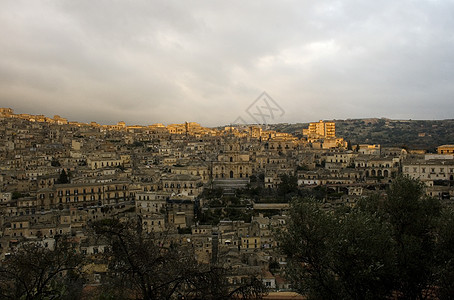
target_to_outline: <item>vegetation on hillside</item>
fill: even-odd
[[[372,119],[361,119],[333,120],[336,124],[336,135],[350,141],[352,145],[361,144],[380,144],[383,146],[406,146],[412,149],[423,149],[431,151],[435,151],[436,147],[445,144],[452,144],[454,140],[454,120],[397,120],[370,118]],[[282,124],[275,124],[269,125],[270,129],[295,134],[301,134],[303,129],[308,127],[308,123],[300,123],[292,124],[284,123]]]
[[[384,299],[394,297],[400,299],[426,299],[435,295],[440,299],[450,299],[454,291],[454,233],[452,229],[454,218],[454,211],[441,205],[440,201],[426,196],[421,182],[404,177],[397,177],[390,187],[385,198],[376,196],[365,199],[353,208],[343,206],[332,210],[326,210],[317,201],[310,199],[295,201],[292,206],[288,228],[279,235],[281,249],[288,258],[288,266],[286,273],[296,290],[310,299]]]

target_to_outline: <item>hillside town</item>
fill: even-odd
[[[95,258],[109,249],[102,239],[94,239],[90,230],[92,222],[112,218],[140,220],[142,229],[146,233],[165,233],[168,240],[193,247],[197,261],[208,264],[213,262],[236,269],[239,275],[255,272],[269,291],[290,291],[291,287],[281,273],[287,258],[277,249],[276,232],[286,227],[290,202],[296,195],[318,198],[327,208],[342,205],[354,206],[360,199],[375,194],[384,194],[392,179],[401,174],[420,180],[426,185],[426,194],[449,204],[454,198],[454,145],[439,145],[436,153],[400,147],[384,147],[379,144],[352,144],[336,135],[336,123],[322,120],[312,123],[296,135],[269,130],[263,125],[227,126],[221,129],[207,128],[193,122],[178,124],[128,125],[123,122],[112,125],[72,122],[60,116],[48,117],[43,115],[15,114],[11,108],[0,108],[0,226],[0,260],[4,260],[23,243],[36,242],[52,250],[57,236],[66,235],[71,236],[78,253],[91,257],[97,266],[86,270],[86,286],[100,284],[106,270],[106,263]]]

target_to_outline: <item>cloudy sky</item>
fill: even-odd
[[[271,122],[302,122],[330,119],[385,117],[396,119],[439,119],[454,118],[454,0],[399,0],[364,1],[358,0],[330,1],[319,0],[239,1],[63,0],[24,1],[18,0],[0,0],[0,106],[13,108],[16,113],[59,114],[71,120],[88,121],[110,124],[123,120],[128,124],[144,124],[195,121],[207,126],[228,124],[240,117],[247,122],[253,122],[246,111],[264,90],[282,110]]]

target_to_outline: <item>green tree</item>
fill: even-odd
[[[437,296],[441,299],[452,299],[454,294],[454,234],[452,233],[454,226],[454,212],[450,210],[448,211],[444,211],[441,217],[443,221],[438,229],[438,238],[439,246],[437,249],[438,269],[437,274],[438,272],[437,282],[434,284],[439,288],[436,290]]]
[[[51,165],[51,166],[56,167],[60,167],[61,165],[59,161],[54,158],[53,160],[52,158]]]
[[[343,211],[331,212],[325,211],[319,203],[312,200],[305,201],[293,203],[290,215],[289,230],[280,234],[281,248],[289,259],[287,273],[292,285],[300,294],[305,295],[312,299],[368,299],[390,295],[392,287],[389,277],[392,256],[390,252],[392,244],[388,228],[377,219],[369,217],[357,211]]]
[[[297,177],[290,175],[284,174],[280,176],[281,182],[282,183],[279,183],[277,191],[280,196],[284,196],[288,194],[295,193],[299,192],[298,191]]]
[[[23,194],[17,191],[13,191],[12,193],[12,197],[13,201],[14,199],[18,199],[24,196]]]
[[[12,254],[3,261],[0,270],[0,297],[3,299],[77,299],[80,297],[83,285],[80,270],[83,261],[81,255],[75,254],[69,239],[63,236],[56,237],[55,246],[53,250],[43,247],[41,244],[32,242],[23,244]]]
[[[64,169],[61,172],[57,181],[57,184],[64,184],[69,183],[69,177]]]
[[[108,289],[108,294],[115,298],[136,297],[143,299],[175,299],[180,295],[187,298],[208,299],[230,299],[234,298],[249,299],[259,299],[265,291],[259,280],[251,275],[244,284],[237,286],[232,286],[227,279],[232,271],[214,265],[206,264],[200,264],[196,261],[192,246],[180,244],[178,240],[172,240],[165,234],[159,235],[142,233],[140,220],[136,221],[122,222],[115,219],[108,219],[93,223],[93,227],[96,233],[106,238],[112,250],[106,254],[106,258],[109,262],[107,275],[104,282],[104,288]]]
[[[454,234],[452,230],[454,223],[454,213],[449,207],[442,207],[439,201],[425,195],[424,186],[421,182],[401,176],[395,179],[388,190],[386,197],[375,196],[362,200],[354,208],[340,207],[333,210],[326,210],[319,202],[312,200],[294,202],[290,211],[290,219],[288,231],[280,233],[281,250],[287,255],[289,260],[287,274],[296,290],[310,299],[374,299],[394,296],[400,299],[425,299],[430,295],[436,293],[442,299],[448,299],[454,290]]]
[[[441,205],[438,200],[425,196],[423,183],[411,179],[407,177],[399,176],[393,182],[387,193],[387,201],[384,202],[384,212],[387,217],[384,221],[388,221],[391,225],[393,230],[392,236],[396,243],[395,251],[397,272],[397,285],[396,289],[408,298],[413,299],[421,299],[426,296],[429,287],[434,283],[433,281],[436,269],[436,235],[437,227],[444,221],[439,218],[441,213]]]
[[[201,197],[202,197],[209,200],[214,199],[222,198],[223,192],[222,188],[207,188],[205,189],[204,189],[201,195]]]

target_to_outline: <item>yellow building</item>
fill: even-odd
[[[13,115],[14,115],[14,113],[13,109],[9,108],[0,108],[0,114],[1,116],[10,117]]]
[[[454,154],[454,145],[442,145],[437,148],[437,153],[440,154]]]
[[[173,193],[194,197],[198,196],[203,190],[202,186],[203,186],[202,180],[200,176],[198,176],[187,174],[166,174],[161,177],[162,189],[163,191]]]
[[[167,127],[168,131],[172,134],[186,134],[187,132],[186,124],[169,124]]]
[[[65,118],[60,117],[59,115],[55,115],[53,119],[58,125],[61,125],[68,124],[68,120]]]
[[[257,249],[261,247],[261,238],[257,236],[253,236],[251,237],[247,236],[241,238],[241,249]]]
[[[50,188],[40,189],[37,194],[37,206],[44,209],[55,208],[83,207],[90,206],[99,205],[114,204],[131,200],[134,195],[129,189],[129,182],[117,181],[116,182],[102,183],[91,183],[69,184],[57,184]]]
[[[325,122],[321,120],[318,122],[310,123],[308,129],[302,132],[309,136],[313,137],[322,138],[334,138],[335,136],[335,123],[333,122]]]
[[[260,126],[252,125],[254,126],[249,126],[249,133],[250,137],[255,138],[260,138],[262,133],[262,128]]]
[[[342,138],[325,138],[323,141],[322,145],[322,149],[341,148],[347,148],[347,142]]]
[[[228,141],[224,146],[224,151],[218,155],[218,160],[212,163],[212,173],[213,179],[225,179],[229,178],[232,179],[247,178],[252,175],[252,166],[249,155],[247,152],[242,151],[239,143]]]
[[[201,177],[203,183],[207,183],[209,181],[210,173],[210,169],[207,164],[200,163],[198,164],[195,163],[184,166],[175,166],[175,165],[171,167],[171,173],[174,174],[192,175]]]

